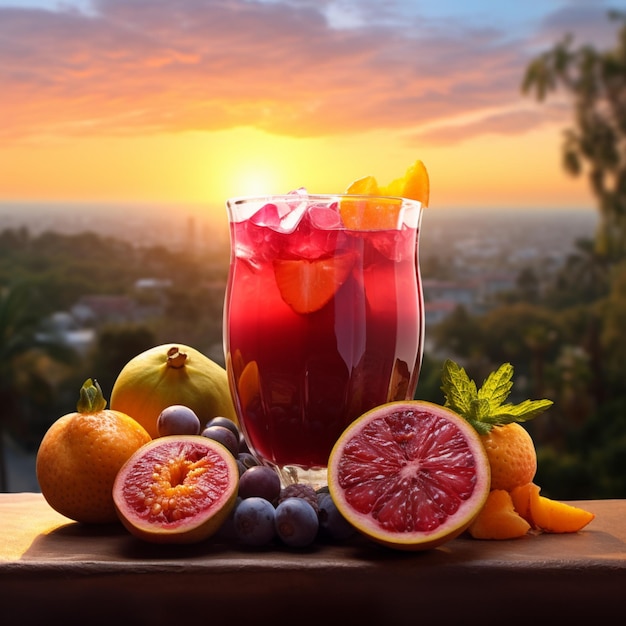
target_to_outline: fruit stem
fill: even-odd
[[[176,369],[183,368],[185,364],[188,357],[186,353],[180,351],[178,347],[174,346],[169,349],[167,353],[167,365]]]
[[[84,414],[91,414],[99,412],[105,409],[106,403],[99,383],[94,379],[87,379],[81,388],[79,400],[77,404],[77,412]]]

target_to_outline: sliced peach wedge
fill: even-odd
[[[531,498],[535,499],[539,497],[540,487],[532,482],[515,487],[510,493],[515,510],[530,524],[532,528],[538,528],[532,517],[530,504]]]
[[[595,514],[584,509],[540,495],[540,487],[533,483],[518,487],[512,491],[511,495],[515,508],[529,523],[533,527],[546,533],[569,533],[578,532],[586,526],[595,518]]]
[[[506,490],[496,489],[490,491],[486,503],[468,529],[469,534],[476,539],[486,539],[501,540],[519,538],[525,536],[531,528],[530,524],[515,510],[511,496]]]

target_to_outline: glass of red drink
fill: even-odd
[[[422,358],[424,329],[423,300],[418,260],[418,242],[422,208],[419,202],[402,198],[343,195],[308,195],[302,190],[281,196],[234,198],[227,202],[231,242],[231,258],[224,313],[224,344],[229,381],[242,431],[250,450],[263,462],[277,468],[284,484],[303,482],[319,486],[326,483],[326,467],[331,448],[348,424],[371,408],[390,401],[410,399],[414,395]]]

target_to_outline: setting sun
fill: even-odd
[[[327,5],[235,0],[230,3],[156,3],[146,12],[144,3],[35,0],[0,0],[0,79],[3,85],[3,113],[0,122],[0,202],[88,202],[197,203],[222,216],[227,197],[281,193],[304,187],[312,193],[343,192],[353,180],[370,174],[383,181],[392,179],[409,164],[420,158],[428,168],[432,186],[431,208],[593,208],[593,201],[583,178],[573,181],[562,172],[559,141],[572,116],[567,101],[554,106],[524,97],[519,89],[526,66],[538,54],[537,41],[548,47],[565,35],[546,6],[541,15],[527,14],[523,29],[518,17],[503,10],[481,37],[481,16],[471,2],[451,9],[400,2],[390,9],[353,7],[351,14],[330,10]],[[571,30],[580,43],[608,42],[613,29],[601,6],[582,12],[572,11]],[[29,55],[15,55],[17,49],[29,50]]]

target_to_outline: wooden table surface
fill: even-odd
[[[213,539],[193,546],[160,546],[139,542],[120,526],[84,527],[54,512],[38,493],[0,494],[0,612],[2,624],[82,623],[87,624],[176,624],[199,614],[204,624],[308,624],[334,624],[340,615],[351,624],[421,624],[427,618],[431,624],[485,624],[528,619],[542,623],[548,619],[590,619],[594,625],[624,613],[626,589],[626,500],[601,500],[573,502],[597,515],[582,532],[564,535],[533,535],[509,541],[479,541],[463,536],[427,552],[407,553],[386,549],[360,537],[342,544],[316,543],[312,548],[296,550],[277,545],[264,549],[247,549],[229,541]]]

